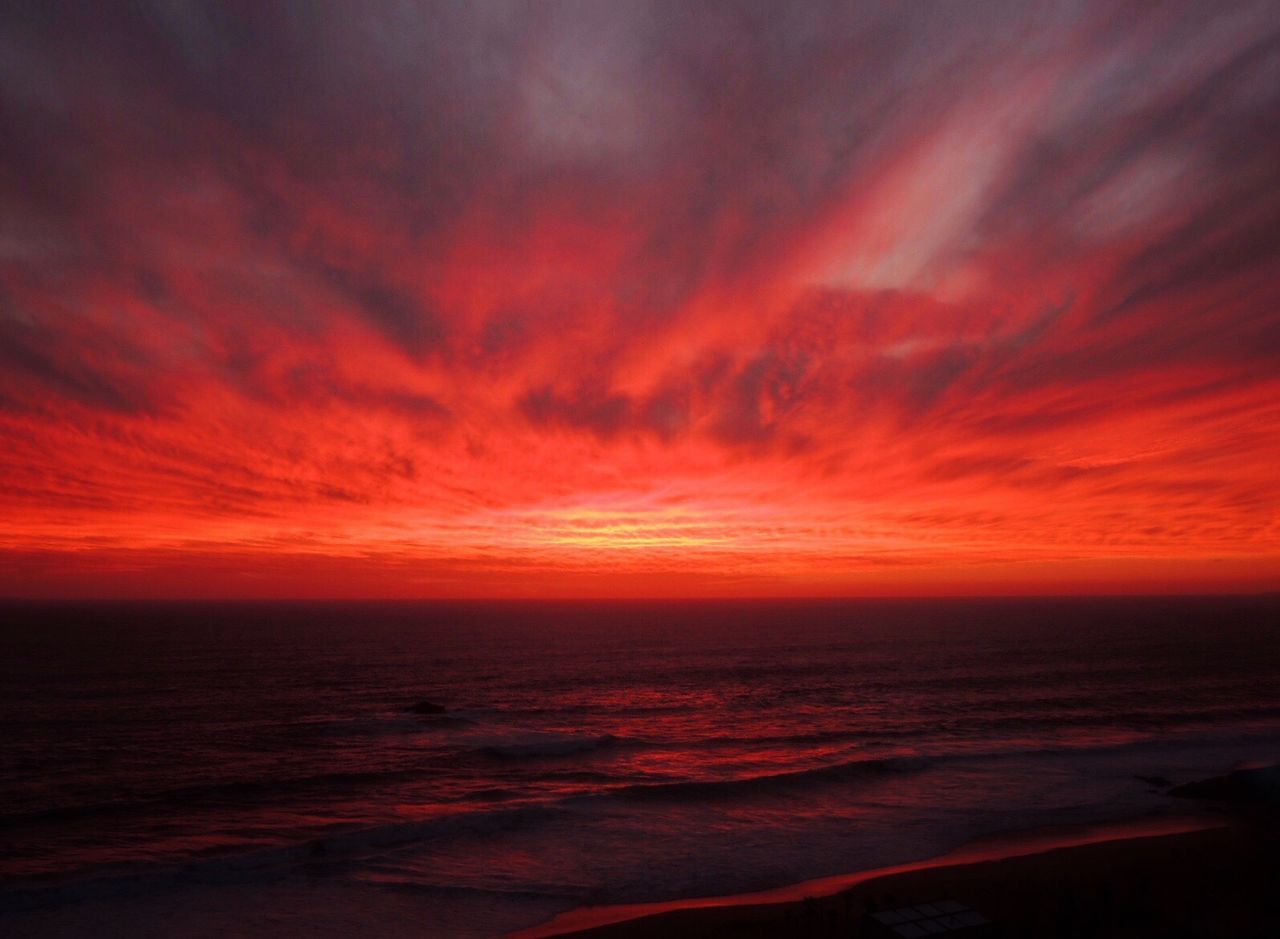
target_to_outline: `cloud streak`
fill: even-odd
[[[1274,588],[1280,555],[1273,468],[1280,456],[1280,134],[1280,19],[1272,4],[941,4],[937,5],[564,4],[317,4],[294,10],[203,4],[14,5],[0,16],[0,441],[0,549],[10,561],[0,591],[272,594],[802,593]]]

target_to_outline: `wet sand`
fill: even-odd
[[[571,911],[544,925],[514,934],[521,939],[559,935],[641,939],[648,937],[878,936],[866,921],[867,912],[942,899],[955,899],[985,914],[994,924],[988,935],[1011,937],[1272,937],[1280,935],[1280,837],[1272,813],[1188,816],[1140,820],[1120,825],[987,839],[931,861],[813,881],[761,893],[633,906],[587,908]]]

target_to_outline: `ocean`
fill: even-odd
[[[612,602],[255,603],[7,603],[0,607],[0,933],[7,935],[258,935],[268,933],[485,936],[535,924],[566,908],[741,892],[933,856],[988,834],[1187,810],[1165,787],[1280,758],[1280,596],[1230,598]],[[440,713],[413,713],[420,701],[442,706]]]

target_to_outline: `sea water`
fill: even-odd
[[[1177,811],[1167,786],[1280,756],[1280,598],[603,602],[4,604],[0,616],[0,934],[286,934],[489,935],[530,925],[571,907],[741,892],[931,856],[988,833]],[[441,714],[413,713],[422,700],[443,706]]]

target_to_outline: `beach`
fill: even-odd
[[[1013,937],[1146,936],[1251,937],[1275,936],[1280,914],[1280,899],[1275,895],[1277,832],[1274,818],[1235,816],[1192,830],[1169,833],[1126,835],[1122,828],[1102,840],[983,859],[980,852],[1000,853],[996,843],[972,851],[980,857],[966,861],[954,855],[886,872],[872,872],[837,892],[821,894],[822,883],[808,884],[814,893],[777,901],[750,897],[726,898],[724,904],[667,909],[613,923],[560,931],[576,921],[572,915],[542,928],[513,934],[520,939],[557,935],[619,939],[654,937],[879,935],[868,921],[868,913],[950,899],[982,913],[992,924],[987,934]],[[576,923],[588,923],[592,910],[577,911]]]

